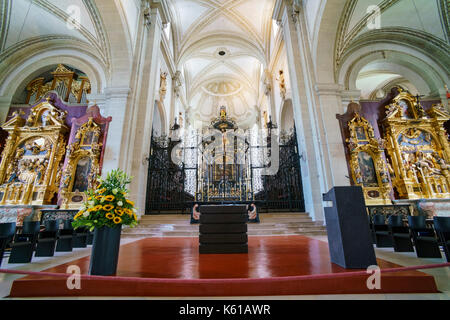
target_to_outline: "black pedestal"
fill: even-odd
[[[323,195],[323,201],[333,201],[333,207],[325,207],[325,215],[331,261],[345,268],[358,269],[365,269],[372,265],[377,265],[375,253],[372,242],[372,238],[369,226],[362,187],[335,187],[326,194]]]
[[[225,205],[214,205],[209,206],[200,206],[200,235],[199,239],[200,243],[199,250],[200,254],[214,254],[237,253],[248,253],[247,220],[247,206],[243,205],[233,205],[229,206]]]

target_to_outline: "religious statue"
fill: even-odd
[[[285,100],[286,96],[286,91],[287,93],[286,87],[284,75],[284,71],[282,70],[280,70],[279,73],[279,78],[277,80],[279,81],[280,93],[282,99]]]
[[[264,78],[263,83],[265,96],[266,95],[268,96],[272,90],[272,82],[271,80],[272,76],[268,70],[265,70],[264,74]]]
[[[168,73],[166,72],[161,72],[160,79],[160,87],[159,92],[161,104],[162,103],[164,102],[167,91],[167,79]]]

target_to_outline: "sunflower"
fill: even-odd
[[[77,220],[84,212],[85,211],[80,211],[74,216],[74,220]]]
[[[106,188],[101,188],[103,189],[97,190],[97,193],[102,194],[106,191]]]
[[[98,211],[102,210],[103,206],[102,205],[98,205],[93,208],[95,210],[93,211]]]
[[[101,208],[106,211],[110,211],[115,208],[114,207],[114,206],[109,204],[107,205],[105,205]]]
[[[106,214],[106,218],[110,220],[113,220],[115,218],[113,214],[109,212],[109,213]]]
[[[133,202],[130,200],[126,199],[126,202],[131,205],[134,206],[134,202]]]
[[[112,195],[107,195],[109,196],[105,196],[104,199],[105,201],[109,201],[110,202],[114,200],[116,198]]]
[[[136,220],[138,220],[136,215],[134,212],[133,215],[134,220],[138,221]]]
[[[130,209],[125,208],[125,209],[122,210],[131,217],[133,213]]]
[[[101,201],[104,197],[100,195],[101,196],[96,196],[95,199],[99,201]]]
[[[119,215],[117,216],[122,216],[124,214],[124,210],[120,209],[115,209],[115,214]]]
[[[115,217],[113,220],[114,223],[116,224],[120,224],[122,221],[123,220],[119,217]]]

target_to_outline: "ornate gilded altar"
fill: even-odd
[[[383,156],[385,140],[380,139],[376,139],[374,135],[374,131],[369,122],[357,112],[354,117],[348,124],[350,133],[350,137],[347,141],[351,156],[350,165],[354,184],[362,187],[367,205],[380,205],[391,204],[391,188],[388,174],[388,170]]]
[[[431,109],[426,112],[419,101],[419,97],[414,97],[410,93],[399,90],[400,92],[387,107],[387,116],[383,122],[387,144],[387,149],[390,160],[392,183],[400,198],[407,199],[415,199],[450,198],[450,152],[448,140],[443,124],[450,119],[449,112],[439,105],[433,105]]]
[[[57,108],[50,103],[50,97],[31,109],[27,119],[22,118],[24,112],[16,112],[11,119],[1,127],[9,133],[0,166],[0,205],[13,205],[22,204],[41,205],[51,203],[59,188],[60,172],[59,168],[65,152],[65,138],[68,128],[65,124],[66,112]]]
[[[86,115],[81,118],[73,120],[72,127],[72,132],[75,133],[69,140],[60,188],[60,198],[59,202],[61,209],[79,209],[80,205],[87,200],[84,192],[95,186],[97,176],[101,174],[101,163],[104,150],[103,146],[106,142],[106,135],[111,118],[103,118],[100,114],[99,110],[97,106],[93,106],[88,109]]]

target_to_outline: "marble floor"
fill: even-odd
[[[212,299],[237,300],[250,300],[254,299],[261,300],[265,299],[272,300],[345,300],[349,299],[354,300],[393,300],[397,299],[420,300],[450,300],[450,268],[444,268],[440,269],[432,269],[421,271],[434,276],[438,289],[442,293],[428,294],[385,294],[319,295],[284,296],[248,297],[215,297]],[[51,258],[34,258],[32,264],[19,264],[9,265],[6,257],[3,261],[1,267],[7,269],[16,269],[32,271],[40,271],[54,267],[89,255],[91,248],[85,249],[76,249],[71,253],[56,253],[55,257]],[[396,264],[404,266],[422,265],[440,263],[445,262],[445,258],[439,259],[420,259],[416,257],[415,253],[394,253],[392,249],[388,248],[376,249],[377,257]],[[87,299],[110,300],[122,299],[145,300],[156,300],[160,299],[175,300],[192,300],[192,297],[118,297],[113,298],[109,297],[78,297],[74,298],[59,298],[57,299],[82,300]],[[7,297],[13,281],[24,276],[18,275],[10,275],[0,274],[0,296],[3,299],[12,299]],[[311,236],[311,238],[326,242],[327,240],[326,236]],[[140,239],[123,239],[121,244],[127,244]],[[195,300],[206,300],[211,299],[210,297],[195,298]],[[32,298],[45,300],[48,298]]]

